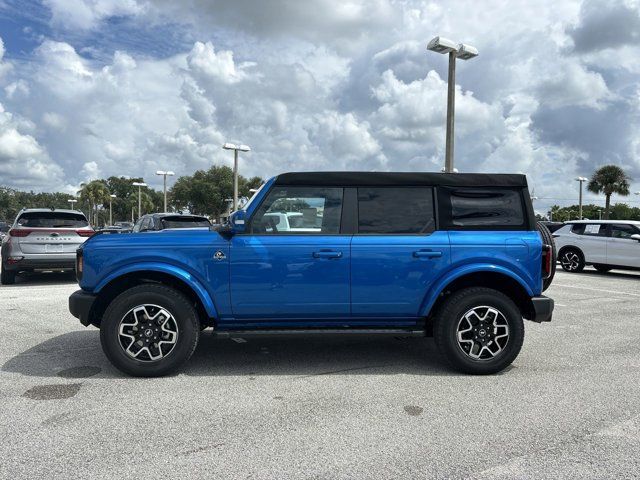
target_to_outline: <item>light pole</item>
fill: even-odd
[[[582,177],[577,177],[575,180],[579,182],[580,187],[579,188],[579,220],[582,220],[582,198],[583,182],[588,181],[588,178]]]
[[[112,206],[112,200],[117,197],[116,196],[115,194],[110,194],[110,202],[109,200],[110,208],[110,220],[109,225],[112,226],[113,226]]]
[[[602,220],[602,209],[598,209],[599,216],[599,220]]]
[[[478,51],[475,47],[464,44],[458,44],[452,41],[442,37],[435,37],[427,44],[427,49],[439,53],[449,55],[448,73],[447,88],[448,86],[447,101],[446,138],[445,165],[445,172],[450,173],[454,173],[453,163],[454,141],[455,92],[455,64],[456,58],[463,60],[467,60],[478,56]]]
[[[74,204],[78,202],[78,200],[76,199],[68,199],[68,201],[71,205],[71,209],[73,210],[74,208]]]
[[[234,162],[233,173],[234,177],[233,184],[233,210],[236,211],[238,206],[238,151],[247,152],[251,150],[249,146],[245,145],[237,145],[230,143],[225,143],[222,148],[228,150],[234,150]]]
[[[142,182],[133,182],[132,185],[138,187],[138,218],[142,217],[141,216],[141,187],[146,187],[147,185],[146,183]]]
[[[167,210],[167,176],[171,176],[175,175],[173,171],[158,171],[157,170],[156,175],[161,175],[165,178],[163,179],[164,187],[164,211],[166,214]]]

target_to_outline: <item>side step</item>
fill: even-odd
[[[374,334],[395,335],[408,335],[425,336],[425,330],[391,329],[358,329],[354,328],[334,329],[327,329],[317,328],[315,329],[256,329],[234,330],[214,330],[213,333],[220,336],[253,335],[293,335],[297,334],[308,335],[319,334],[323,335],[336,334],[349,334],[370,335]]]

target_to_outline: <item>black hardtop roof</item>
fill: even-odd
[[[275,184],[293,186],[297,185],[312,186],[436,186],[441,185],[459,187],[527,187],[526,175],[520,174],[495,174],[473,173],[447,173],[425,172],[363,172],[345,171],[343,172],[292,172],[280,174],[276,177]]]
[[[153,213],[146,214],[143,216],[149,216],[157,218],[175,217],[184,218],[192,218],[207,219],[207,217],[203,215],[191,214],[178,213],[164,212],[157,212]]]

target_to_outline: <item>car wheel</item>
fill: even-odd
[[[543,286],[542,291],[547,290],[551,284],[555,275],[557,259],[557,253],[556,249],[555,242],[551,233],[547,227],[543,223],[537,222],[537,228],[544,244],[551,246],[552,254],[551,269],[550,276],[543,280]]]
[[[520,352],[524,339],[524,325],[521,312],[512,300],[499,291],[482,287],[474,287],[461,290],[451,295],[440,308],[435,320],[434,331],[434,338],[440,352],[455,369],[461,372],[471,374],[491,374],[499,372],[511,364]]]
[[[153,284],[135,286],[122,293],[111,302],[104,313],[100,328],[101,343],[104,353],[116,368],[129,375],[151,377],[165,375],[180,368],[192,355],[198,342],[200,330],[200,323],[194,306],[183,294],[169,287]]]
[[[15,271],[6,270],[3,266],[1,273],[0,274],[0,283],[4,285],[10,285],[15,284],[15,283],[17,272]]]
[[[608,265],[598,264],[594,264],[593,266],[598,272],[602,273],[606,273],[613,269],[609,266]]]
[[[580,251],[574,248],[569,248],[562,250],[559,260],[563,269],[568,272],[576,273],[580,272],[584,269],[585,265],[584,257]]]

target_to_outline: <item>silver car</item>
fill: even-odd
[[[18,273],[22,271],[75,269],[76,249],[89,237],[95,233],[82,212],[73,210],[45,209],[23,209],[17,216],[14,223],[2,242],[1,253],[2,264],[1,277],[1,284],[13,284]]]

